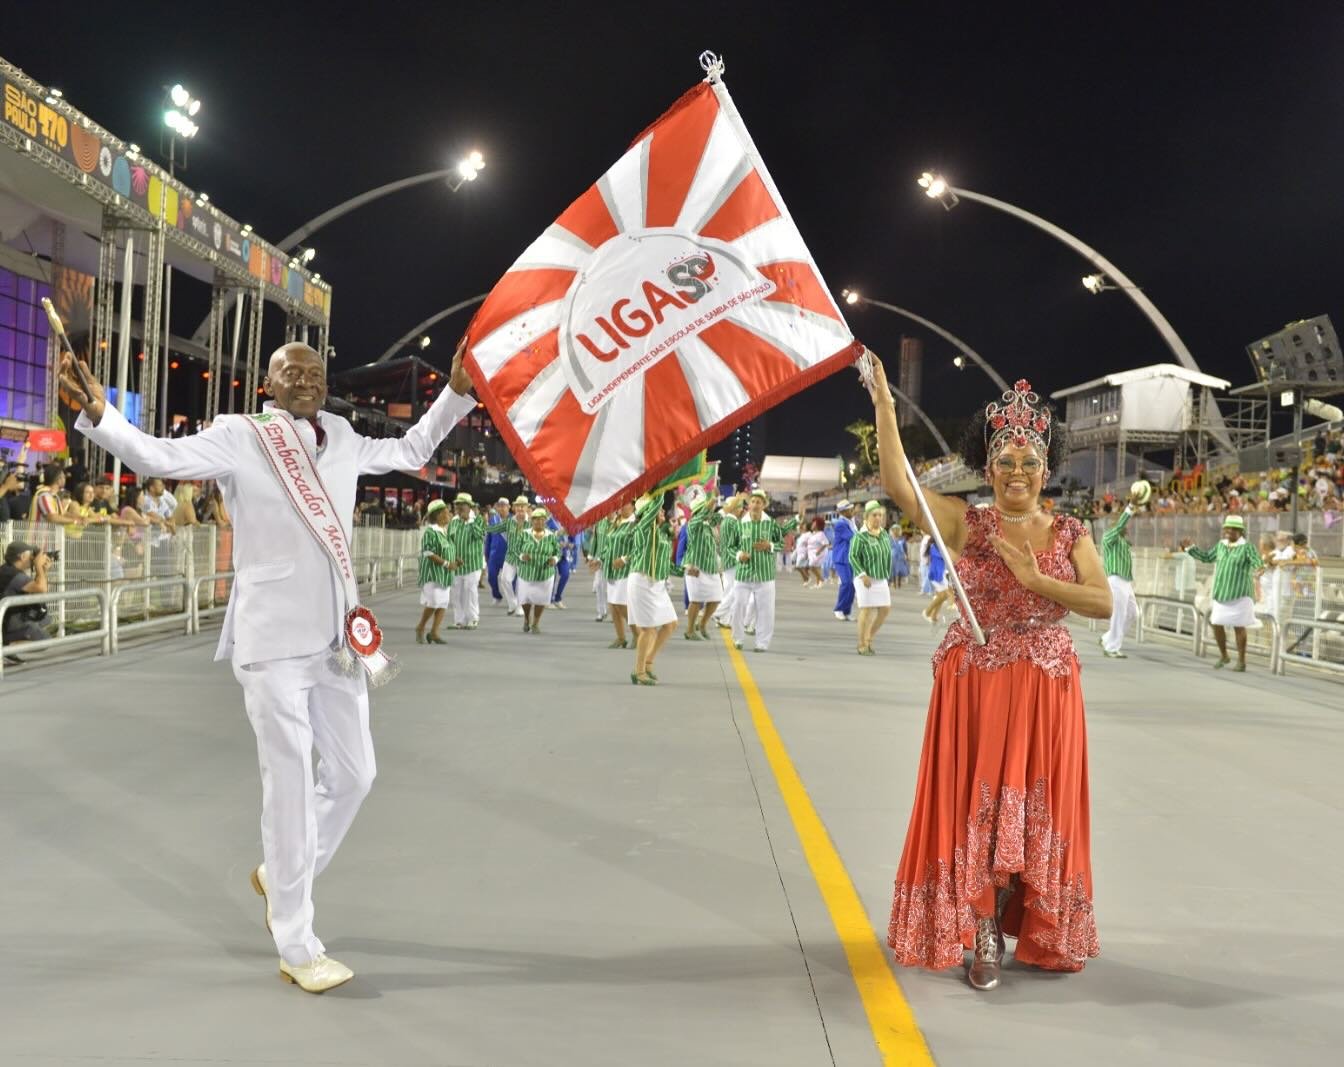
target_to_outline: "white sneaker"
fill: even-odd
[[[833,612],[834,617],[839,621],[845,621],[847,618],[843,613],[837,610]]]
[[[298,986],[306,992],[318,994],[346,983],[354,977],[354,972],[343,964],[331,959],[323,954],[303,965],[290,965],[282,959],[280,963],[280,974],[283,979]]]
[[[553,601],[550,605],[550,607],[561,610],[566,610],[566,605],[561,601]]]

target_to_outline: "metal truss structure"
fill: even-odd
[[[208,356],[207,418],[219,412],[221,378],[235,374],[239,358],[244,366],[243,410],[256,410],[263,307],[269,299],[286,312],[286,339],[306,339],[313,329],[319,353],[327,355],[330,322],[328,311],[306,303],[269,277],[257,277],[240,261],[225,255],[182,228],[164,223],[169,189],[181,200],[193,201],[216,222],[239,225],[210,204],[206,204],[181,182],[101,127],[8,62],[0,58],[0,74],[37,99],[43,99],[65,119],[132,159],[159,183],[162,198],[157,216],[114,190],[7,122],[0,122],[0,151],[11,150],[98,204],[101,215],[100,244],[94,303],[91,370],[100,381],[111,382],[116,285],[136,284],[136,278],[119,278],[126,239],[134,234],[137,271],[143,268],[143,359],[139,360],[140,426],[148,432],[155,432],[167,373],[163,341],[165,253],[169,246],[210,267],[213,274]],[[243,348],[236,318],[230,336],[225,309],[239,293],[247,299],[246,344]],[[64,255],[64,224],[53,217],[53,261],[60,263]],[[52,359],[48,389],[47,419],[54,420],[57,391],[56,360]],[[285,253],[244,229],[253,245],[268,256],[289,258]],[[305,286],[318,289],[329,305],[330,287],[324,282],[316,282],[306,270],[290,266],[302,276]],[[225,352],[226,336],[231,339],[231,351]],[[90,455],[91,466],[104,458]]]

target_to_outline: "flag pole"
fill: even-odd
[[[951,584],[966,621],[978,645],[985,645],[987,641],[958,574],[950,553],[947,548],[910,460],[903,452],[903,461],[907,475],[918,502],[924,526],[928,530],[944,559],[948,579]],[[869,386],[872,381],[874,356],[867,348],[855,363],[863,385]]]

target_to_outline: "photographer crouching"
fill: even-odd
[[[15,541],[9,544],[4,551],[4,564],[0,568],[0,598],[49,592],[47,576],[52,559],[46,552],[29,544]],[[48,610],[40,603],[9,609],[3,617],[3,644],[7,650],[11,644],[27,641],[45,640],[50,636],[43,625]]]

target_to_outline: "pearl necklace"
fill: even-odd
[[[1012,524],[1021,524],[1027,522],[1041,512],[1039,508],[1027,514],[1019,516],[1013,516],[1006,514],[996,506],[995,510],[1000,518],[1001,522]]]

